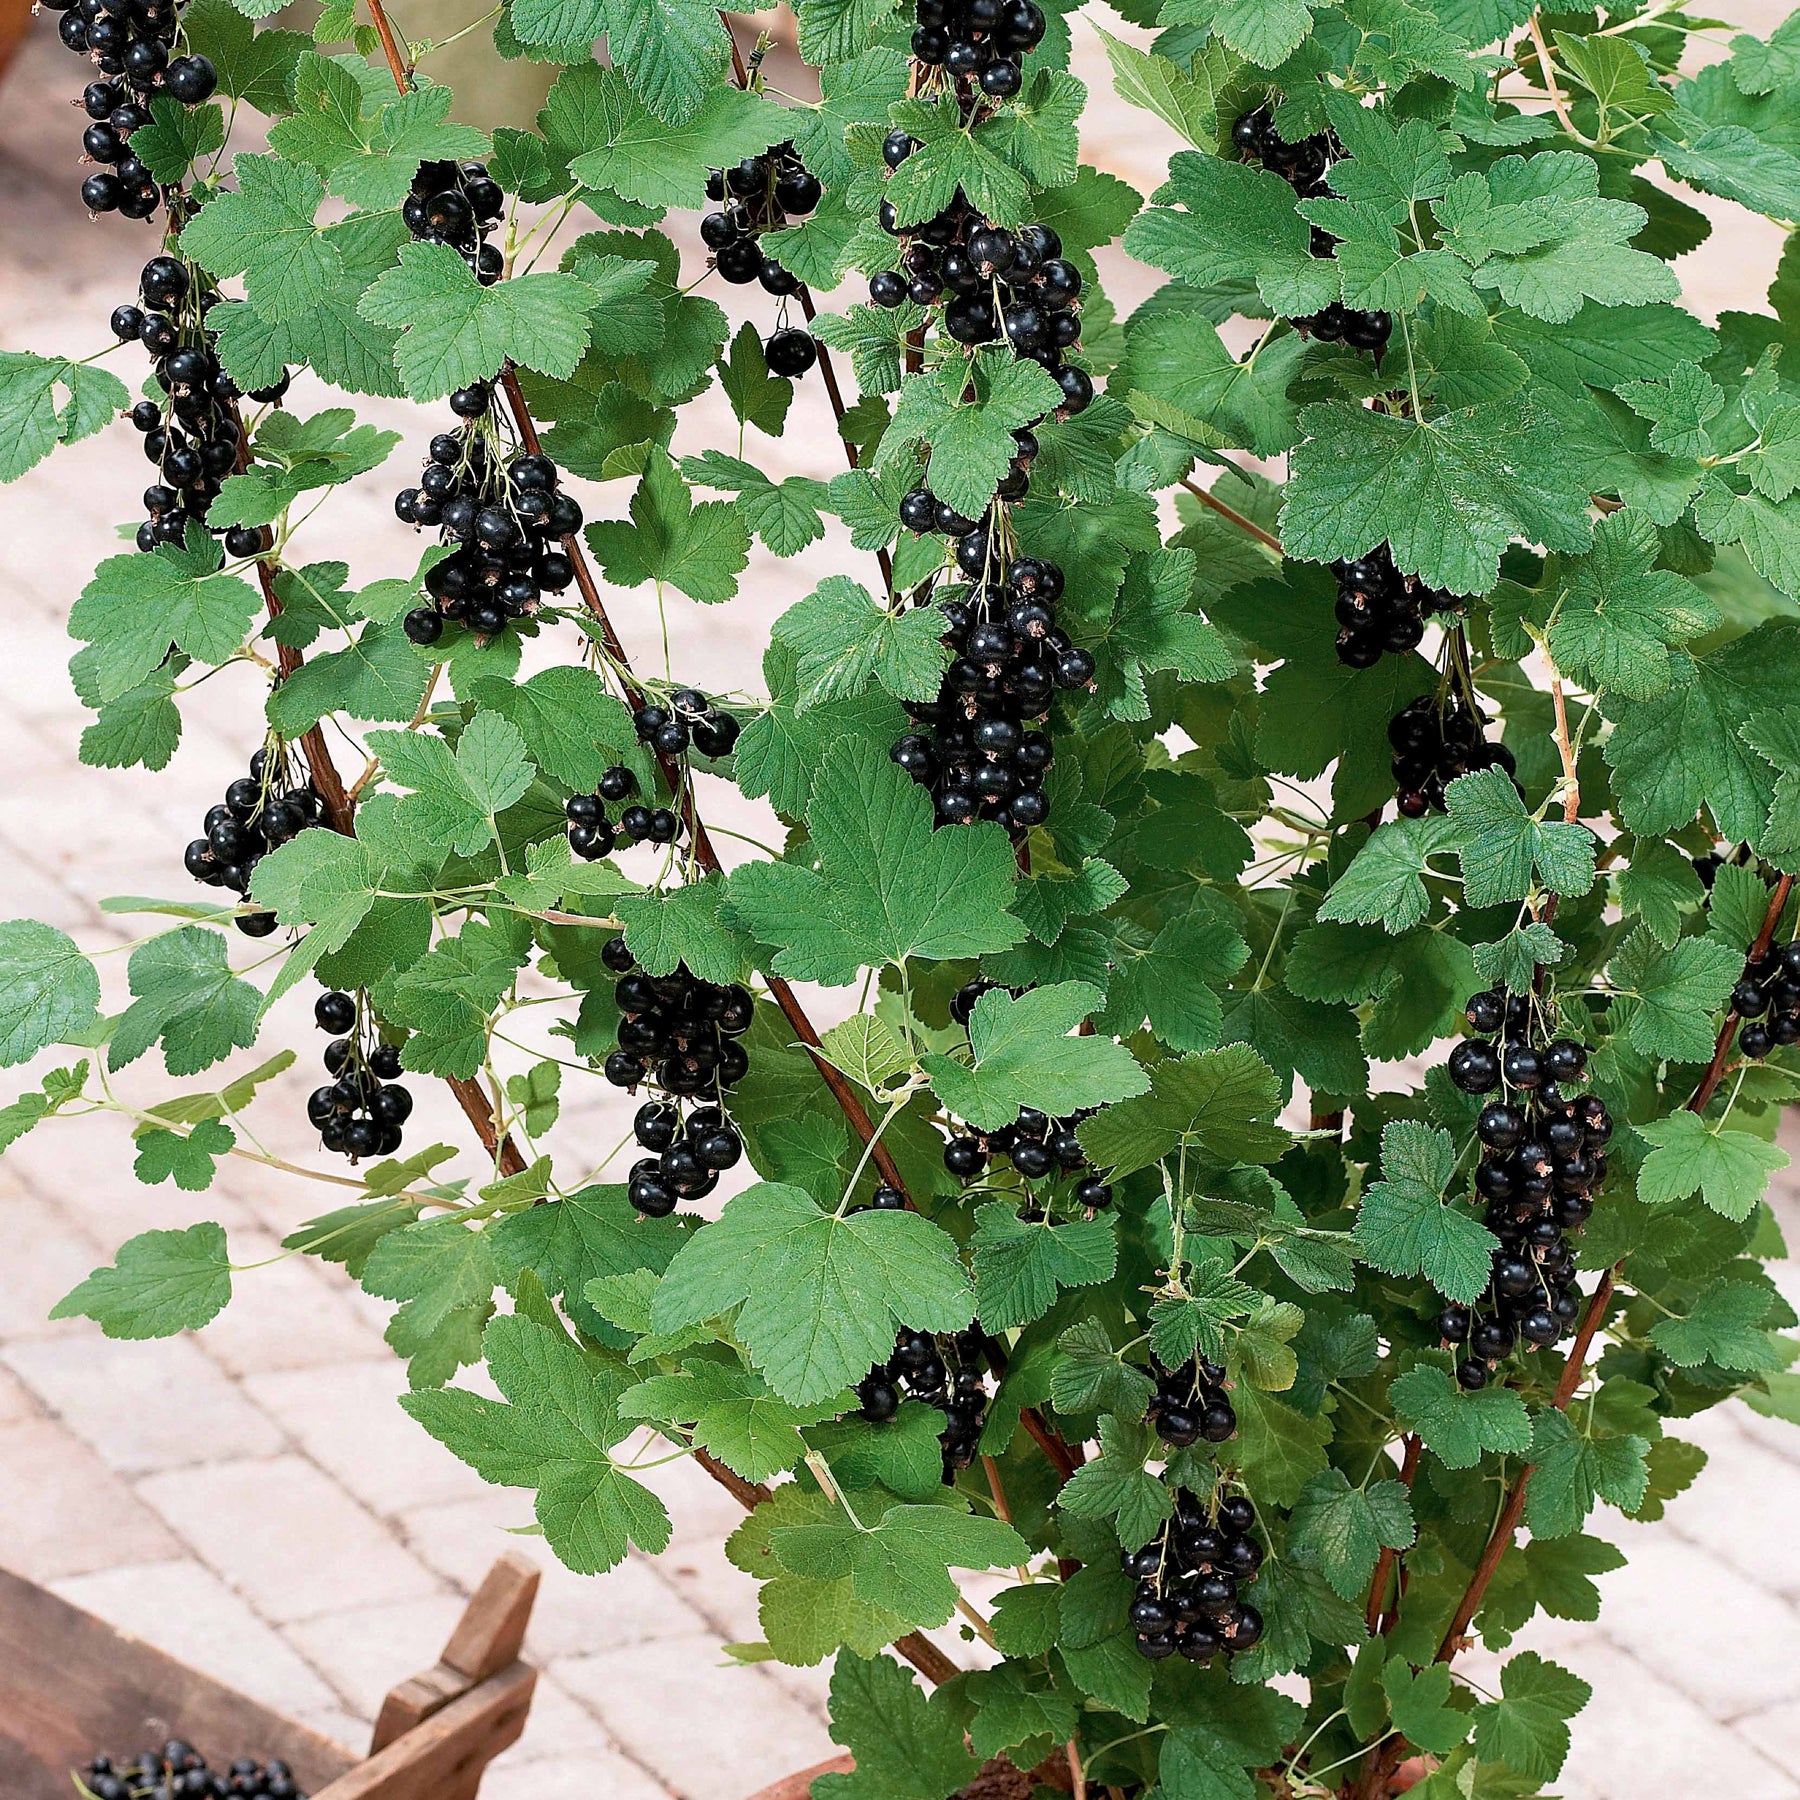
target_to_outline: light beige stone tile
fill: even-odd
[[[1800,1697],[1800,1615],[1762,1585],[1748,1579],[1698,1547],[1683,1542],[1656,1526],[1630,1526],[1616,1538],[1629,1560],[1626,1567],[1598,1578],[1602,1597],[1601,1630],[1672,1687],[1687,1695],[1714,1719],[1723,1720]]]
[[[821,1722],[757,1667],[729,1664],[709,1637],[674,1638],[553,1664],[556,1680],[587,1705],[632,1757],[652,1767],[677,1794],[699,1796],[744,1796],[780,1776],[836,1753]],[[684,1730],[672,1725],[672,1696],[678,1695],[681,1719],[722,1721],[721,1730]]]
[[[296,1721],[359,1756],[367,1750],[373,1722],[354,1716],[336,1704],[294,1713]]]
[[[1733,1795],[1733,1800],[1797,1800],[1800,1783],[1731,1729],[1710,1718],[1704,1710],[1627,1653],[1597,1641],[1585,1648],[1575,1667],[1600,1698],[1572,1722],[1573,1745],[1557,1788],[1586,1793],[1600,1800],[1668,1800],[1701,1792]]]
[[[668,1586],[659,1567],[634,1553],[619,1567],[595,1578],[577,1575],[562,1565],[540,1544],[524,1550],[540,1567],[540,1586],[526,1646],[533,1658],[545,1660],[707,1630],[708,1622]],[[464,1591],[472,1590],[498,1555],[518,1542],[505,1535],[507,1527],[531,1519],[530,1496],[515,1491],[491,1490],[478,1500],[406,1513],[400,1521],[406,1539],[417,1556]]]
[[[10,1173],[0,1168],[0,1267],[7,1269],[7,1280],[0,1284],[0,1339],[78,1335],[94,1328],[80,1320],[51,1321],[49,1315],[54,1305],[105,1261],[111,1260],[60,1209],[21,1189]]]
[[[493,1763],[481,1789],[481,1800],[600,1800],[666,1800],[675,1791],[661,1784],[651,1774],[615,1750],[603,1747],[548,1759],[513,1760],[523,1744]]]
[[[41,1581],[135,1563],[163,1560],[179,1554],[180,1546],[163,1524],[99,1458],[62,1426],[48,1419],[34,1419],[0,1428],[0,1519],[5,1522],[0,1561],[22,1576]]]
[[[0,1368],[0,1426],[20,1423],[40,1416],[40,1409],[29,1390],[11,1373]]]
[[[603,1768],[619,1753],[616,1745],[593,1714],[556,1682],[545,1666],[527,1652],[539,1671],[530,1717],[521,1740],[495,1763],[525,1763],[589,1753],[599,1758]]]
[[[404,1365],[384,1348],[378,1358],[252,1376],[245,1381],[246,1391],[293,1436],[311,1458],[332,1473],[356,1498],[379,1514],[391,1514],[407,1506],[472,1497],[485,1489],[480,1477],[409,1418],[397,1403],[408,1387]]]
[[[435,1664],[465,1605],[459,1596],[442,1594],[384,1605],[356,1607],[288,1624],[285,1637],[329,1682],[350,1713],[373,1719],[384,1696],[398,1682]]]
[[[1791,1773],[1800,1774],[1800,1702],[1788,1702],[1779,1706],[1741,1716],[1733,1724],[1734,1734],[1748,1743],[1778,1767]]]
[[[187,1336],[144,1342],[107,1340],[97,1332],[78,1338],[29,1339],[10,1344],[0,1355],[46,1407],[117,1472],[135,1474],[223,1459],[274,1455],[284,1447],[282,1433]]]
[[[137,1491],[208,1565],[245,1596],[263,1617],[280,1625],[341,1610],[346,1604],[423,1599],[442,1591],[435,1577],[388,1534],[377,1520],[319,1468],[299,1456],[234,1462],[146,1477]]]

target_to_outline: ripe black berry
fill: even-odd
[[[943,1335],[901,1330],[888,1361],[874,1365],[856,1388],[861,1418],[879,1425],[895,1417],[903,1399],[928,1405],[942,1413],[944,1424],[939,1435],[943,1481],[949,1485],[959,1471],[970,1466],[978,1452],[990,1397],[984,1379],[982,1336],[974,1330]]]

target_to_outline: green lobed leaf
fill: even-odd
[[[223,1309],[231,1297],[232,1283],[224,1229],[216,1223],[202,1222],[182,1230],[154,1230],[140,1234],[121,1246],[114,1264],[96,1270],[57,1303],[48,1316],[53,1319],[87,1317],[98,1323],[107,1337],[125,1339],[160,1338],[203,1327]]]

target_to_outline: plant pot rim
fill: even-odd
[[[746,1800],[807,1800],[811,1783],[818,1776],[828,1773],[849,1773],[854,1767],[854,1759],[847,1751],[787,1775],[753,1793]]]

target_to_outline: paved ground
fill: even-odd
[[[39,1132],[0,1162],[0,1560],[354,1746],[387,1684],[433,1658],[469,1587],[530,1514],[527,1496],[488,1489],[411,1425],[394,1404],[403,1376],[380,1339],[386,1312],[328,1270],[286,1259],[241,1277],[236,1302],[204,1335],[155,1345],[112,1345],[84,1323],[48,1324],[51,1303],[134,1231],[210,1215],[226,1223],[238,1263],[274,1255],[279,1236],[334,1197],[238,1162],[203,1204],[132,1180],[123,1130],[98,1127]],[[1524,1641],[1568,1661],[1597,1687],[1562,1787],[1582,1800],[1672,1800],[1706,1785],[1742,1800],[1800,1799],[1800,1437],[1738,1410],[1693,1425],[1713,1464],[1660,1529],[1613,1522],[1632,1565],[1605,1578],[1602,1627],[1537,1626]],[[731,1798],[826,1753],[822,1673],[727,1665],[718,1644],[756,1635],[752,1589],[718,1550],[737,1509],[699,1473],[676,1463],[656,1473],[677,1520],[674,1548],[597,1583],[572,1578],[549,1559],[530,1650],[547,1672],[527,1739],[494,1770],[489,1800]],[[6,594],[0,714],[0,916],[46,916],[98,949],[127,938],[93,903],[104,894],[186,892],[179,848],[250,750],[255,691],[234,671],[191,696],[187,741],[162,775],[83,773],[73,758],[82,715],[65,675],[67,607],[146,475],[123,429],[60,457],[0,498],[0,590]],[[78,72],[40,20],[40,37],[10,81],[0,127],[0,344],[91,351],[148,245],[117,219],[90,225],[75,206]],[[360,580],[400,571],[412,550],[386,507],[434,424],[405,405],[362,407],[408,434],[388,471],[330,507],[309,554],[348,557]],[[769,620],[797,591],[759,563],[746,584],[764,596],[706,616],[676,597],[668,624],[678,669],[718,689],[746,683]],[[1767,281],[1780,241],[1743,223],[1684,272],[1698,310],[1750,303]],[[1088,155],[1149,188],[1169,143],[1109,102],[1097,107]],[[799,432],[753,451],[772,470],[830,474],[816,383],[795,399]],[[622,1112],[603,1096],[571,1107],[568,1134],[599,1162],[624,1134]],[[269,1150],[304,1155],[301,1069],[269,1109]],[[415,1141],[467,1142],[462,1120],[422,1088]],[[618,602],[627,643],[653,659],[659,630],[641,591]],[[858,561],[836,537],[811,551],[810,579]],[[732,440],[716,411],[684,429],[684,448]],[[717,794],[708,809],[753,835],[768,821]],[[274,1042],[309,1042],[299,1000],[277,1021]],[[1800,1200],[1790,1188],[1780,1203],[1789,1232],[1800,1228]],[[620,496],[592,494],[590,511],[621,510]]]

